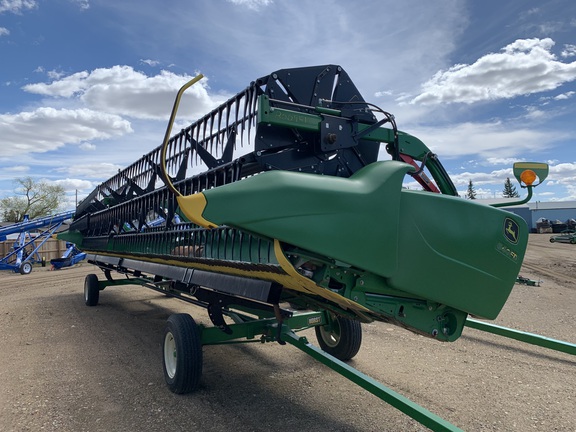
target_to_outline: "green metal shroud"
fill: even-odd
[[[400,161],[374,162],[348,178],[321,176],[281,171],[272,171],[204,192],[207,202],[203,217],[219,225],[227,225],[292,244],[308,251],[340,261],[384,278],[389,287],[489,319],[495,318],[507,299],[520,269],[528,239],[528,230],[524,221],[511,213],[451,196],[402,189],[402,179],[412,167]],[[479,226],[484,234],[478,237]],[[466,244],[473,237],[473,244]]]
[[[459,338],[468,314],[490,319],[496,318],[515,283],[527,243],[528,228],[522,219],[511,213],[462,199],[436,155],[419,139],[397,129],[393,116],[366,104],[346,73],[337,65],[280,70],[255,81],[246,89],[98,187],[78,207],[74,221],[65,237],[87,252],[250,279],[262,280],[283,286],[283,299],[307,308],[329,311],[366,322],[379,319],[446,342]],[[402,183],[408,179],[417,181],[425,191],[403,190]],[[246,141],[254,150],[234,159],[234,153]],[[393,160],[378,162],[379,150],[383,144]],[[195,174],[200,161],[208,168]],[[385,116],[377,121],[374,111]],[[154,226],[155,218],[164,222]]]

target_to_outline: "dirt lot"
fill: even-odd
[[[161,365],[161,338],[165,320],[173,312],[189,312],[199,321],[209,323],[201,309],[143,288],[131,286],[111,287],[101,293],[99,307],[85,307],[82,292],[84,276],[99,269],[84,263],[78,267],[51,272],[38,267],[28,276],[5,272],[0,275],[0,431],[271,431],[419,431],[427,429],[291,346],[251,344],[205,347],[201,390],[190,395],[176,396],[165,387]],[[468,431],[576,431],[576,357],[466,328],[462,337],[454,343],[440,343],[382,323],[364,325],[364,340],[360,353],[350,364],[457,426]],[[521,276],[544,280],[540,287],[517,285],[496,324],[576,343],[576,245],[548,243],[548,235],[533,234]],[[315,343],[313,331],[305,334]]]

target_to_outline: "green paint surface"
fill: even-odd
[[[390,287],[486,318],[495,318],[509,295],[520,269],[528,239],[528,230],[524,221],[512,213],[453,196],[401,189],[404,176],[413,168],[396,160],[372,163],[347,179],[284,171],[270,171],[204,192],[208,203],[202,216],[217,224],[231,226],[269,238],[274,238],[385,278]]]

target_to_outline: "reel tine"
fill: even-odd
[[[228,130],[230,126],[230,118],[232,103],[232,101],[229,101],[226,105],[226,120],[225,127],[226,125],[226,130]]]
[[[180,156],[178,165],[180,166],[182,163],[184,158],[185,146],[182,144],[184,144],[183,135],[181,132],[178,137],[178,151]]]
[[[242,134],[241,138],[241,142],[242,142],[246,128],[246,121],[249,110],[249,97],[245,91],[242,96],[244,101],[242,121],[241,128]],[[249,129],[249,124],[248,127]]]
[[[195,141],[195,145],[200,145],[198,144],[199,142],[200,131],[200,127],[198,124],[195,129],[196,134]],[[197,159],[198,158],[198,154],[196,151],[197,155]],[[198,159],[197,160],[198,162]]]
[[[248,105],[248,140],[249,144],[251,142],[250,138],[251,134],[250,135],[252,125],[253,109],[254,90],[254,86],[250,86],[249,91],[248,90],[249,96],[247,99]]]
[[[216,111],[214,109],[210,115],[210,120],[209,118],[210,124],[209,134],[210,149],[210,153],[214,155],[214,150],[213,127],[214,127]]]
[[[240,102],[240,95],[238,95],[235,100],[235,108],[234,110],[235,120],[234,124],[237,129],[238,121],[238,117]],[[242,145],[242,136],[241,138],[241,147]]]
[[[224,146],[223,139],[221,139],[221,133],[222,129],[221,128],[222,116],[224,108],[223,104],[218,109],[218,118],[217,131],[217,135],[216,140],[217,138],[217,142],[221,147],[220,151],[223,152],[224,150]]]
[[[207,146],[205,141],[206,139],[206,135],[207,123],[203,118],[202,125],[202,137],[201,142],[198,143],[203,146],[208,152]]]
[[[195,125],[191,125],[189,129],[186,134],[187,145],[189,145],[192,152],[191,157],[191,168],[193,168],[196,164],[196,160],[197,156],[195,151],[194,153],[193,141],[194,137]]]
[[[222,132],[223,134],[223,141],[227,140],[227,135],[230,128],[230,117],[232,104],[233,103],[229,102],[226,105],[226,113],[225,130],[224,128]]]

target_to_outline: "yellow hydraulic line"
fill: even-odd
[[[173,185],[167,172],[166,161],[166,157],[167,149],[173,125],[180,102],[183,93],[194,84],[204,77],[201,73],[180,88],[177,94],[165,134],[162,147],[161,156],[161,169],[164,177],[164,181],[168,189],[177,196],[177,201],[182,211],[189,220],[203,227],[212,228],[218,225],[209,222],[201,216],[206,204],[206,198],[202,192],[189,196],[183,196]]]
[[[199,74],[180,88],[177,94],[173,107],[163,142],[161,156],[161,168],[166,185],[175,195],[180,196],[182,195],[173,185],[167,172],[166,165],[166,154],[171,132],[181,98],[184,92],[194,84],[204,77],[202,74]]]

